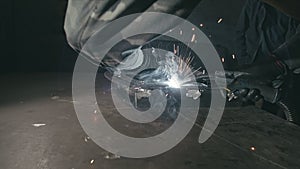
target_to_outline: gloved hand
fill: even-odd
[[[263,97],[258,89],[252,88],[254,89],[245,88],[241,88],[243,89],[236,89],[231,92],[230,92],[227,94],[229,102],[233,100],[241,100],[245,106],[246,103],[247,104],[255,104],[255,105],[259,102],[263,101]]]

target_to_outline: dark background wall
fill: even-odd
[[[17,72],[40,71],[71,71],[77,55],[68,47],[64,37],[63,26],[64,14],[67,2],[66,0],[50,0],[46,1],[32,0],[5,0],[0,2],[1,10],[1,51],[0,72]]]
[[[21,72],[68,71],[72,71],[77,55],[67,44],[63,29],[64,14],[66,9],[67,0],[4,0],[0,2],[1,10],[1,35],[0,72]],[[212,34],[212,41],[216,44],[223,44],[231,51],[231,46],[234,27],[236,19],[238,16],[244,1],[238,0],[203,0],[201,8],[196,12],[197,14],[191,19],[197,26],[202,22],[205,26],[204,31],[208,34]],[[224,18],[223,24],[216,23],[219,17]]]

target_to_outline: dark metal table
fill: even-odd
[[[203,144],[199,144],[197,140],[201,129],[201,124],[205,118],[206,108],[201,109],[197,123],[189,134],[181,143],[171,150],[161,155],[144,159],[132,159],[114,156],[108,153],[95,144],[84,132],[81,127],[74,111],[71,93],[71,74],[13,74],[1,76],[0,90],[2,95],[0,99],[0,169],[84,169],[88,168],[119,169],[175,169],[194,168],[217,169],[222,168],[253,169],[300,168],[300,127],[286,122],[268,113],[253,107],[236,108],[236,107],[226,108],[221,123],[212,137]],[[101,97],[100,104],[106,106],[104,113],[108,121],[122,131],[134,134],[136,128],[149,127],[149,134],[151,134],[151,128],[163,128],[165,124],[156,123],[146,126],[134,126],[122,122],[120,115],[111,109],[105,97]],[[105,91],[99,95],[106,96]]]

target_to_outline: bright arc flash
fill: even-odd
[[[171,79],[170,79],[166,82],[169,87],[174,88],[180,88],[181,86],[179,81],[177,77],[172,76]]]

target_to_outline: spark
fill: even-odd
[[[232,58],[235,59],[236,58],[235,54],[232,54]]]
[[[251,151],[255,151],[256,149],[253,145],[250,149]]]
[[[196,35],[194,33],[191,40],[191,42],[194,42],[196,37]]]
[[[191,64],[193,60],[193,57],[190,56],[191,54],[190,52],[189,56],[189,57],[184,58],[180,58],[178,62],[179,62],[179,64],[178,71],[180,75],[184,77],[189,77],[187,76],[190,72],[188,68]]]
[[[190,68],[194,58],[190,55],[192,54],[190,52],[189,55],[187,57],[183,57],[181,56],[174,60],[172,61],[176,62],[176,65],[178,66],[172,67],[169,69],[174,69],[171,74],[171,71],[170,73],[170,77],[167,81],[163,82],[169,86],[169,87],[174,88],[180,88],[181,86],[181,84],[183,84],[191,79],[192,76],[198,72],[201,68],[200,66],[198,69],[196,69]],[[176,49],[177,55],[179,52],[179,46],[175,46],[174,44],[174,49]]]
[[[91,138],[89,137],[88,136],[84,138],[84,141],[87,142],[89,142],[87,141]]]
[[[192,31],[195,31],[195,28],[193,26]]]
[[[168,78],[166,79],[160,80],[160,83],[164,83],[166,85],[171,88],[180,88],[182,85],[191,80],[194,74],[198,74],[200,69],[201,69],[202,72],[202,68],[200,66],[198,69],[193,67],[192,64],[194,57],[190,55],[193,53],[189,52],[187,56],[181,56],[180,53],[180,46],[175,44],[173,44],[173,52],[169,52],[167,56],[166,60],[160,62],[160,67],[153,73],[163,73],[164,77]],[[194,33],[192,40],[193,41],[195,40],[196,36]],[[177,55],[178,57],[175,56]]]
[[[37,127],[47,126],[45,125],[47,124],[41,123],[34,123],[36,124],[32,124],[32,126]]]
[[[203,27],[205,25],[201,23],[200,26],[201,27]]]
[[[93,158],[90,162],[90,164],[93,164],[95,160]]]
[[[223,21],[223,18],[218,18],[220,19],[216,22],[219,24]]]
[[[225,58],[223,56],[221,59],[222,63],[224,63],[225,62]]]

